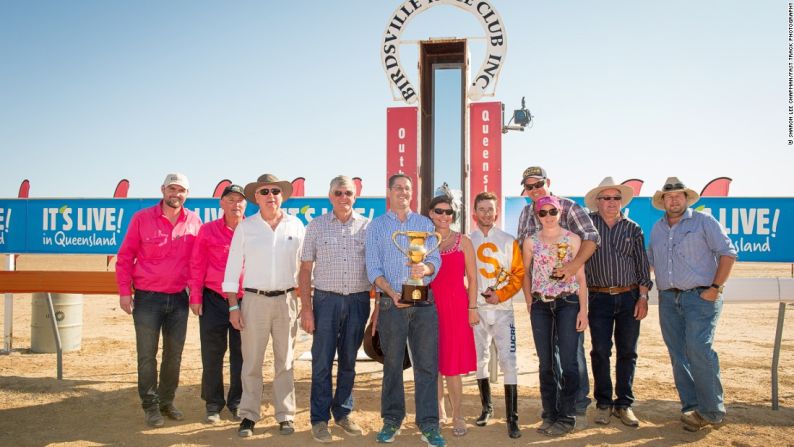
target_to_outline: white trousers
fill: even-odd
[[[504,385],[517,385],[517,370],[516,351],[517,347],[515,330],[514,315],[513,310],[478,310],[480,318],[480,323],[474,327],[474,335],[477,354],[477,379],[484,379],[489,378],[490,346],[493,340],[496,347],[499,364],[504,374]]]

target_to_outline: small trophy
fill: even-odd
[[[438,248],[441,242],[441,235],[437,232],[413,231],[397,231],[392,234],[392,240],[394,244],[409,260],[413,264],[417,264],[423,262],[427,255],[431,253]],[[409,278],[402,287],[400,303],[414,305],[428,300],[428,288],[423,282],[423,278]],[[437,245],[428,251],[425,246],[425,240],[431,236],[437,237]],[[409,242],[407,249],[403,249],[396,240],[399,235],[405,235]]]
[[[557,243],[557,260],[555,264],[554,269],[559,269],[563,267],[563,261],[568,253],[568,249],[569,245],[565,242]],[[553,280],[560,280],[564,278],[564,276],[558,276],[553,273],[548,277]]]
[[[506,271],[500,266],[496,274],[495,281],[494,285],[487,287],[485,291],[480,295],[487,299],[488,295],[484,292],[490,291],[494,291],[500,288],[503,284],[507,282],[512,275],[512,274]]]

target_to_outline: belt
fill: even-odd
[[[606,293],[611,295],[615,295],[633,290],[638,288],[638,284],[631,284],[633,285],[623,286],[597,287],[589,287],[588,290],[594,293]]]
[[[244,288],[244,291],[252,293],[269,297],[274,297],[287,294],[288,293],[295,290],[295,287],[292,287],[285,290],[279,290],[267,291],[251,288]]]
[[[699,286],[689,289],[687,289],[671,288],[663,290],[664,292],[681,293],[697,290],[707,289],[710,287],[706,286]]]
[[[556,299],[568,296],[574,293],[569,292],[564,292],[558,295],[554,296],[547,295],[543,295],[539,293],[534,292],[530,295],[536,300],[544,302],[548,302],[556,300]]]
[[[348,297],[353,295],[357,295],[363,293],[369,293],[369,290],[366,290],[357,292],[353,292],[346,294],[331,291],[319,289],[315,288],[314,291],[323,293],[332,294],[344,297]]]

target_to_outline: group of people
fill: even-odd
[[[229,185],[219,199],[223,217],[206,224],[183,205],[190,189],[184,174],[168,174],[161,188],[163,201],[134,215],[119,252],[116,266],[121,308],[134,316],[138,364],[138,389],[148,426],[164,426],[164,418],[183,420],[184,414],[173,405],[190,310],[199,317],[203,371],[201,389],[208,424],[218,422],[225,407],[239,423],[238,436],[250,437],[261,416],[264,355],[271,338],[274,367],[272,401],[280,435],[293,434],[296,409],[293,358],[298,327],[312,335],[311,436],[318,442],[332,442],[329,420],[350,436],[364,432],[351,418],[356,361],[368,321],[382,351],[383,373],[379,443],[393,443],[406,416],[403,370],[410,363],[415,383],[416,422],[424,442],[434,447],[447,445],[439,424],[447,419],[445,393],[449,398],[453,436],[464,436],[468,429],[462,409],[464,375],[475,372],[483,410],[474,424],[485,427],[494,414],[490,385],[490,352],[493,344],[503,373],[507,435],[518,439],[517,347],[513,297],[523,289],[538,359],[542,413],[538,432],[556,437],[585,427],[590,397],[583,335],[589,326],[595,405],[594,423],[608,424],[613,416],[632,428],[640,425],[632,409],[640,322],[647,314],[652,268],[659,291],[661,332],[669,351],[685,429],[691,431],[722,423],[725,415],[717,355],[711,346],[722,305],[721,293],[737,254],[724,229],[712,216],[690,208],[700,196],[672,176],[654,196],[651,204],[665,213],[652,229],[647,252],[641,228],[621,211],[632,199],[633,190],[608,178],[585,195],[586,208],[549,192],[551,182],[542,167],[526,168],[521,184],[531,200],[521,212],[516,239],[496,227],[499,198],[489,191],[476,195],[472,215],[476,227],[468,236],[455,230],[461,206],[447,193],[431,199],[422,215],[411,209],[412,179],[400,173],[388,178],[388,211],[370,221],[355,211],[356,186],[348,176],[331,179],[328,196],[333,210],[304,225],[280,207],[292,192],[292,184],[267,173],[245,186]],[[396,235],[409,231],[428,234],[422,259],[408,261]],[[409,279],[429,285],[428,299],[411,302],[401,295]],[[224,394],[223,362],[228,349],[230,368],[228,393]],[[613,345],[616,349],[615,382],[613,387],[610,361]],[[246,201],[258,205],[259,212],[245,218]],[[159,381],[156,357],[161,334],[163,339]],[[337,359],[336,389],[331,372]]]

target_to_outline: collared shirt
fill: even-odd
[[[558,196],[562,208],[560,222],[561,227],[578,235],[584,241],[592,241],[600,245],[600,236],[593,223],[586,209],[582,207],[572,200]],[[517,233],[517,239],[521,245],[524,239],[542,228],[542,226],[534,211],[534,201],[524,207],[519,218]]]
[[[520,290],[524,274],[524,269],[521,250],[516,240],[509,234],[493,226],[489,231],[487,237],[478,227],[470,235],[476,255],[476,259],[478,279],[478,294],[477,299],[478,307],[482,310],[513,310],[513,305],[510,299]],[[496,304],[489,304],[481,294],[489,287],[498,286],[494,292],[500,301]],[[497,273],[500,268],[510,275],[505,282],[497,285]]]
[[[730,240],[725,229],[713,216],[688,208],[677,223],[671,227],[668,224],[666,215],[654,224],[650,235],[649,260],[654,269],[658,290],[674,288],[686,290],[698,287],[707,287],[713,283],[720,257],[724,256],[737,257],[737,252]]]
[[[410,278],[410,268],[406,255],[399,250],[392,241],[392,234],[397,231],[420,231],[435,232],[434,226],[428,217],[409,211],[405,222],[401,222],[395,213],[389,209],[387,213],[376,218],[368,226],[366,238],[366,265],[369,282],[374,283],[376,278],[383,276],[393,289],[399,293],[402,289],[402,285]],[[441,266],[441,258],[437,249],[427,255],[424,262],[435,266],[432,276],[423,278],[424,284],[428,284],[437,274]],[[436,236],[431,236],[426,241],[425,245],[428,251],[437,245]],[[397,241],[403,249],[407,249],[407,239],[403,236],[398,236]]]
[[[283,211],[283,217],[274,231],[259,212],[243,220],[236,228],[231,243],[222,288],[224,292],[237,292],[239,287],[239,278],[245,268],[243,287],[267,291],[285,290],[296,286],[300,247],[304,239],[305,229],[302,223],[298,218]]]
[[[302,262],[310,261],[314,262],[313,273],[314,287],[318,289],[344,295],[360,292],[368,291],[371,285],[367,277],[365,255],[366,233],[370,220],[353,211],[352,216],[344,223],[339,220],[332,211],[314,219],[307,226],[301,257]]]
[[[637,284],[651,289],[653,283],[650,279],[650,269],[644,242],[644,237],[641,227],[633,221],[625,217],[622,212],[616,223],[610,228],[606,221],[595,211],[589,215],[601,237],[601,244],[585,264],[586,280],[588,286],[595,287],[617,287],[628,286]]]
[[[162,200],[157,205],[137,211],[131,219],[127,232],[117,255],[116,275],[120,296],[128,296],[132,294],[132,288],[163,293],[177,293],[187,288],[189,273],[188,265],[195,238],[201,226],[201,221],[197,214],[183,207],[177,219],[176,224],[172,224],[162,211]]]
[[[234,231],[226,225],[225,218],[221,218],[206,224],[202,226],[195,241],[190,261],[190,278],[189,282],[190,294],[190,304],[202,304],[203,290],[206,287],[225,297],[222,287],[229,250]],[[242,297],[242,274],[239,279],[240,290],[237,297]]]

